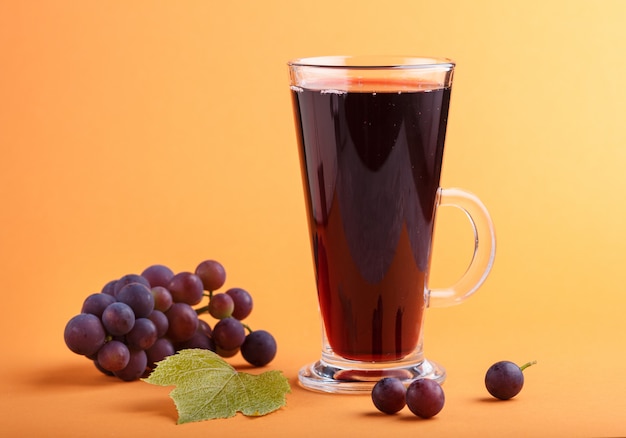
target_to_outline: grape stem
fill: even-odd
[[[209,308],[209,306],[207,305],[196,309],[196,314],[200,315],[200,314],[208,312]],[[203,296],[209,298],[209,303],[212,298],[213,294],[213,291],[208,291],[208,293],[203,293]]]
[[[536,359],[525,364],[520,367],[520,370],[523,371],[528,367],[537,363]]]
[[[207,305],[196,309],[196,314],[199,315],[203,313],[208,312],[209,308],[209,306]]]
[[[247,329],[249,333],[252,333],[253,331],[250,326],[249,326],[246,324],[242,323],[242,326],[246,329]]]

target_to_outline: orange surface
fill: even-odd
[[[385,2],[289,1],[245,2],[86,2],[5,0],[0,3],[0,260],[2,291],[0,383],[0,433],[4,436],[200,436],[220,432],[235,436],[604,436],[626,436],[626,335],[624,272],[626,245],[626,132],[624,128],[626,60],[626,4],[617,1],[427,2],[414,0]],[[460,186],[477,193],[490,209],[497,228],[498,252],[493,273],[479,293],[460,307],[428,310],[425,340],[426,354],[448,368],[445,410],[428,422],[408,415],[378,415],[367,396],[328,396],[304,391],[294,382],[300,366],[319,357],[319,327],[285,62],[301,55],[387,53],[451,57],[457,61],[442,185]],[[228,271],[228,284],[252,290],[257,304],[249,324],[275,333],[280,352],[269,368],[283,370],[293,384],[286,408],[257,420],[243,417],[178,426],[167,388],[108,380],[64,346],[62,334],[66,321],[80,309],[83,298],[111,279],[158,262],[186,271],[205,258],[221,259]],[[436,284],[451,283],[463,270],[472,240],[462,216],[447,210],[439,218],[433,273]],[[524,392],[510,402],[493,402],[481,382],[488,365],[499,359],[539,362],[527,370]]]

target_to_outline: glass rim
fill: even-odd
[[[453,69],[455,66],[455,62],[449,58],[439,57],[417,56],[375,55],[355,55],[347,56],[338,55],[334,56],[323,56],[296,58],[287,62],[289,67],[324,68],[335,69],[358,70],[389,69]]]

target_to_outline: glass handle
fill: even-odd
[[[459,304],[473,294],[483,284],[491,270],[494,261],[496,245],[494,225],[485,206],[478,197],[464,190],[456,188],[439,188],[436,208],[447,206],[459,208],[466,214],[472,225],[474,233],[474,251],[472,259],[465,273],[456,283],[449,287],[428,290],[428,307],[444,307]]]

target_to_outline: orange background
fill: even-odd
[[[28,2],[1,0],[0,5],[0,269],[2,284],[0,331],[0,430],[3,436],[196,436],[217,432],[237,436],[367,436],[421,434],[443,436],[626,436],[625,321],[626,295],[624,285],[626,193],[626,86],[626,4],[620,1],[367,1],[193,1]],[[499,248],[493,273],[478,294],[461,306],[427,311],[425,353],[447,367],[446,407],[434,420],[420,421],[406,411],[391,418],[377,413],[367,396],[332,396],[307,392],[294,383],[300,366],[319,357],[320,339],[312,268],[285,62],[292,57],[361,53],[447,56],[457,63],[441,185],[463,187],[479,195],[492,212]],[[62,335],[67,320],[79,311],[83,299],[111,279],[158,262],[186,271],[207,257],[221,260],[228,272],[227,286],[241,286],[253,292],[256,307],[248,323],[276,334],[279,354],[268,368],[283,370],[293,385],[285,408],[262,419],[236,418],[175,426],[176,412],[165,388],[109,380],[65,347]],[[444,209],[439,218],[433,270],[435,284],[452,283],[464,270],[471,244],[470,229],[461,215]],[[502,359],[539,362],[527,370],[524,392],[510,402],[491,402],[482,382],[488,365]]]

